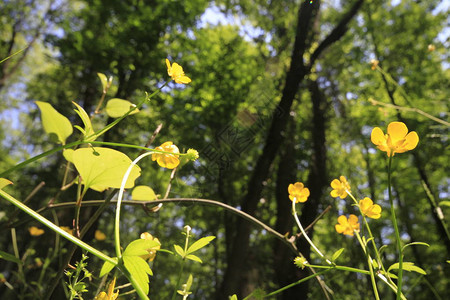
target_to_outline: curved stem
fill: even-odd
[[[139,156],[131,163],[123,177],[120,189],[119,190],[118,198],[116,207],[115,226],[115,245],[116,255],[119,259],[121,258],[120,235],[120,227],[119,229],[120,222],[121,202],[122,204],[123,195],[126,183],[131,172],[134,166],[139,161],[143,158],[153,153],[151,152],[147,152]]]
[[[330,265],[332,265],[332,262],[325,258],[325,257],[321,252],[314,244],[310,239],[304,230],[302,224],[301,226],[300,220],[299,220],[295,209],[295,205],[296,201],[292,201],[292,213],[298,226],[300,229],[304,237],[311,246],[316,253],[322,258]]]
[[[399,267],[398,271],[397,290],[397,295],[396,299],[399,300],[401,299],[401,295],[403,268],[403,251],[401,243],[400,235],[396,217],[391,188],[391,171],[393,155],[391,155],[390,157],[389,155],[388,170],[388,190],[389,200],[391,208],[391,215],[396,237],[397,245],[397,249],[399,253]]]

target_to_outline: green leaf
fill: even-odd
[[[186,255],[185,258],[191,260],[196,261],[200,263],[202,263],[202,260],[198,257],[192,254],[188,254],[190,255]]]
[[[72,102],[76,107],[77,108],[73,110],[79,115],[84,125],[84,129],[78,126],[74,126],[83,134],[86,141],[94,141],[97,137],[98,136],[93,136],[95,132],[92,126],[91,121],[88,115],[84,109],[81,106],[74,102]]]
[[[152,188],[148,187],[150,186],[139,185],[134,188],[131,196],[133,200],[150,201],[154,200],[156,199],[156,195]]]
[[[443,200],[445,201],[441,201],[437,204],[440,206],[446,206],[450,207],[450,201],[448,200]]]
[[[188,248],[186,253],[189,254],[194,252],[204,247],[210,243],[214,238],[215,240],[215,236],[207,236],[209,237],[204,237],[200,239],[195,242]]]
[[[14,256],[14,255],[7,253],[3,251],[0,251],[0,258],[5,260],[13,262],[18,264],[22,264],[22,261]]]
[[[184,258],[185,257],[185,253],[182,247],[178,245],[176,245],[175,243],[174,248],[177,254]]]
[[[404,247],[403,245],[403,250],[410,246],[417,245],[421,245],[425,246],[430,247],[430,245],[426,243],[422,242],[413,242],[408,244],[407,243]]]
[[[129,111],[132,107],[136,107],[137,106],[129,101],[117,98],[113,98],[108,101],[106,105],[106,112],[110,118],[117,118],[122,116]],[[139,112],[139,109],[135,108],[129,115],[135,114]]]
[[[103,93],[106,93],[108,86],[108,80],[105,74],[101,73],[97,73],[97,74],[101,81],[102,85]]]
[[[100,271],[100,273],[99,277],[102,277],[110,272],[115,266],[115,265],[107,261],[105,261]],[[117,258],[113,258],[113,259],[117,261]]]
[[[73,156],[73,162],[82,179],[82,183],[88,188],[98,191],[103,191],[107,188],[120,188],[122,181],[122,179],[126,172],[132,161],[123,153],[113,149],[98,147],[93,148],[81,148],[74,151]],[[135,179],[140,176],[140,168],[136,165],[134,165],[125,185],[125,188],[133,188]]]
[[[425,275],[427,274],[424,270],[417,266],[415,266],[413,262],[403,262],[403,270],[408,271],[412,271]],[[399,263],[395,263],[389,267],[388,270],[388,271],[393,270],[398,270],[399,268]]]
[[[235,294],[231,296],[230,295],[229,300],[238,300],[237,295]]]
[[[149,280],[148,276],[153,274],[148,264],[145,260],[138,256],[132,256],[124,255],[123,260],[125,268],[129,271],[132,277],[134,277],[138,285],[141,287],[145,294],[148,294],[149,290]]]
[[[73,154],[75,150],[71,149],[64,149],[63,151],[63,155],[66,160],[72,163],[73,163]]]
[[[190,274],[186,283],[186,290],[189,291],[191,287],[193,282],[193,278],[192,274]]]
[[[4,178],[0,178],[0,189],[2,189],[6,186],[12,184],[13,184],[12,181],[9,180]]]
[[[159,241],[154,240],[138,239],[133,241],[128,245],[123,253],[123,255],[132,256],[139,256],[148,254],[147,250],[160,245]]]
[[[332,256],[331,260],[334,261],[338,258],[339,258],[339,257],[345,249],[346,248],[342,248],[338,250],[332,255]]]
[[[73,128],[68,118],[67,118],[54,109],[52,105],[46,102],[34,101],[39,108],[41,112],[41,116],[43,127],[46,133],[52,135],[52,134],[56,135],[59,142],[64,145],[66,140],[73,132]]]

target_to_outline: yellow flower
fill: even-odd
[[[114,291],[114,289],[116,280],[115,276],[114,278],[110,284],[109,283],[107,294],[106,292],[102,292],[93,299],[96,300],[113,300],[117,299],[119,295],[119,291],[118,290],[115,294]]]
[[[359,206],[361,210],[362,213],[366,216],[370,218],[376,219],[380,218],[382,209],[381,209],[380,205],[376,204],[373,204],[373,202],[370,198],[366,197],[365,198],[359,201]]]
[[[158,164],[162,167],[168,168],[169,169],[173,169],[177,167],[179,165],[180,161],[177,154],[179,154],[180,153],[178,147],[175,145],[170,141],[164,143],[160,146],[155,149],[156,150],[174,153],[175,154],[157,153],[152,154],[152,161],[157,161]]]
[[[431,44],[429,44],[427,48],[429,52],[433,52],[436,48],[435,45]]]
[[[400,122],[391,122],[388,126],[386,136],[383,132],[379,127],[375,127],[372,131],[371,135],[371,139],[372,143],[376,145],[379,150],[387,152],[388,157],[394,156],[395,153],[402,153],[414,149],[417,145],[419,141],[419,137],[415,131],[408,132],[408,128],[404,123]]]
[[[370,61],[371,65],[371,69],[374,70],[376,69],[379,63],[379,61],[375,59],[373,59]]]
[[[340,176],[340,178],[339,179],[335,179],[331,182],[331,186],[333,189],[330,194],[333,197],[339,197],[343,199],[347,196],[351,189],[349,184],[344,176]]]
[[[335,228],[338,233],[342,233],[343,234],[353,236],[354,234],[354,230],[359,231],[360,227],[360,225],[358,222],[358,218],[355,214],[351,214],[348,219],[345,215],[342,215],[338,217],[338,224],[335,225]]]
[[[186,152],[187,154],[188,159],[192,160],[193,161],[197,160],[199,158],[199,154],[197,150],[191,148]]]
[[[153,261],[155,258],[157,250],[159,250],[161,246],[159,245],[146,250],[150,253],[147,255],[141,256],[144,260]],[[159,243],[160,243],[158,238],[153,237],[150,233],[146,232],[145,232],[140,235],[141,240],[142,239],[149,240],[153,240],[158,242]]]
[[[31,236],[39,236],[43,234],[44,232],[44,230],[42,229],[40,229],[34,226],[32,226],[28,228],[28,230]]]
[[[187,84],[191,82],[191,80],[189,77],[185,76],[183,69],[179,64],[175,63],[175,62],[171,65],[169,60],[167,59],[166,58],[167,71],[169,76],[177,83],[183,84]]]
[[[308,188],[304,187],[304,184],[300,182],[296,182],[295,184],[290,184],[288,187],[289,196],[290,200],[295,201],[296,201],[296,203],[308,201],[307,200],[310,194],[310,192]]]
[[[102,241],[106,239],[106,235],[101,231],[100,230],[96,230],[95,233],[95,239],[99,241]]]

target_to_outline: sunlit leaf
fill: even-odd
[[[115,98],[113,98],[108,101],[106,105],[106,112],[110,118],[117,118],[122,116],[130,110],[131,108],[136,106],[136,105],[126,100]],[[139,112],[139,109],[135,108],[130,114],[130,115],[135,114]]]
[[[135,279],[137,283],[141,288],[147,295],[149,291],[149,279],[148,275],[152,275],[152,272],[148,264],[145,260],[138,256],[132,256],[124,255],[123,258],[124,265],[125,267]]]
[[[74,151],[73,156],[73,162],[82,179],[82,183],[88,188],[98,191],[102,191],[108,188],[120,188],[123,177],[125,174],[132,161],[123,153],[113,149],[98,147],[93,148],[81,148]],[[135,179],[140,176],[140,168],[136,165],[134,165],[125,185],[125,188],[133,188]]]
[[[345,249],[346,248],[342,248],[338,250],[332,255],[332,256],[331,260],[334,261],[338,259],[336,258],[340,258],[339,257]]]
[[[410,262],[403,262],[403,264],[402,269],[406,271],[412,271],[425,275],[427,274],[423,269],[419,267],[414,265],[414,263]],[[399,263],[395,263],[389,267],[388,271],[393,270],[398,270],[399,268]]]
[[[439,204],[439,206],[446,206],[450,207],[450,201],[448,200],[443,200],[445,201],[441,201],[437,204]]]
[[[74,126],[83,134],[86,141],[93,141],[98,137],[94,136],[94,132],[95,133],[93,128],[89,117],[85,110],[79,105],[75,102],[71,102],[77,107],[73,110],[79,115],[84,125],[84,129],[78,126]]]
[[[139,185],[134,188],[132,192],[132,200],[151,201],[156,199],[156,195],[152,188],[148,187],[150,186]]]
[[[4,178],[0,178],[0,189],[2,189],[6,186],[12,184],[14,183],[9,180]]]
[[[186,256],[185,255],[185,253],[182,247],[178,245],[174,245],[174,250],[175,248],[176,253],[182,257]]]
[[[202,260],[198,257],[192,254],[188,254],[190,255],[186,255],[185,258],[191,260],[196,261],[200,263],[202,263]]]
[[[105,261],[100,271],[100,275],[98,276],[102,277],[110,272],[115,266],[115,265],[107,261]],[[117,261],[117,258],[113,258],[113,259]]]
[[[108,81],[106,75],[102,73],[97,73],[97,74],[101,81],[102,85],[103,93],[105,93],[107,89],[108,85]]]
[[[148,254],[147,248],[148,249],[161,245],[160,244],[159,242],[155,240],[138,239],[133,241],[128,245],[123,253],[123,255],[134,256],[139,256]]]
[[[64,145],[67,138],[72,134],[73,130],[72,124],[70,123],[69,119],[64,116],[54,109],[52,105],[46,102],[35,101],[41,112],[41,116],[43,127],[46,133],[50,135],[54,134],[59,142]]]
[[[210,243],[211,241],[215,239],[215,236],[207,236],[209,237],[204,237],[198,240],[191,245],[187,250],[187,254],[193,253],[194,252],[204,247]]]

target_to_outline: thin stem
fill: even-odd
[[[397,249],[399,253],[399,267],[398,271],[397,290],[397,294],[396,299],[398,300],[402,299],[401,298],[402,278],[403,272],[403,251],[401,243],[400,235],[396,217],[391,188],[391,171],[393,155],[391,155],[390,157],[389,155],[388,170],[388,190],[389,200],[391,208],[391,215],[396,237],[397,245]]]
[[[270,297],[280,293],[290,288],[308,280],[323,274],[331,270],[331,268],[328,269],[323,271],[321,271],[316,273],[301,279],[297,281],[282,288],[272,292],[264,296],[264,298]],[[243,299],[245,300],[249,298],[247,297]]]
[[[375,277],[372,264],[372,260],[367,250],[366,244],[363,242],[358,231],[355,230],[355,233],[360,244],[363,249],[364,253],[366,256],[368,264],[370,274],[371,282],[375,297],[378,300],[380,300],[377,288],[377,283],[376,285]]]
[[[126,172],[122,180],[121,186],[119,191],[117,203],[116,207],[115,226],[115,244],[116,256],[120,259],[122,255],[121,256],[120,237],[120,219],[121,205],[123,197],[123,195],[126,183],[131,172],[134,166],[139,161],[143,158],[153,153],[151,151],[143,154],[139,156],[131,163]]]
[[[108,256],[77,238],[66,232],[27,206],[4,191],[0,189],[0,195],[14,205],[52,230],[56,232],[80,247],[91,253],[99,258],[112,264],[117,265],[117,261]]]
[[[314,244],[310,239],[304,230],[299,220],[296,212],[295,205],[296,201],[292,201],[292,213],[298,226],[300,229],[304,237],[311,246],[316,253],[322,258],[330,265],[332,265],[332,262],[325,258],[325,257],[321,252]]]

